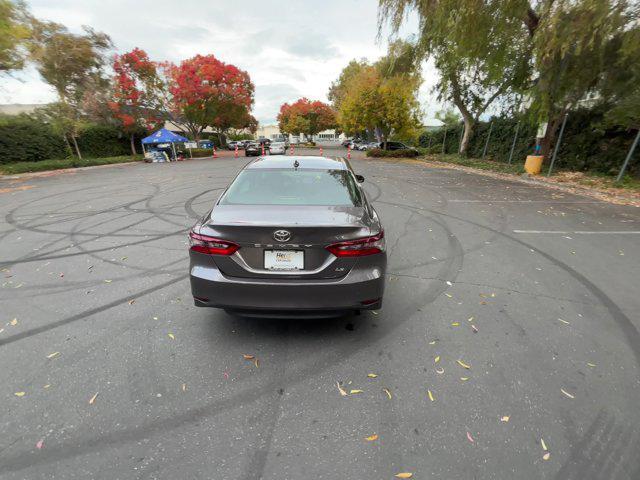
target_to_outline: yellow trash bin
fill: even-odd
[[[540,173],[544,157],[545,156],[537,155],[528,155],[524,167],[526,172],[533,175],[536,175]]]

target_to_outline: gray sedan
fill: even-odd
[[[324,316],[365,309],[379,309],[382,304],[386,258],[384,234],[379,218],[359,184],[365,179],[355,174],[346,160],[317,157],[290,156],[286,157],[261,157],[250,163],[240,172],[220,197],[211,211],[193,227],[190,233],[190,279],[195,305],[221,308],[245,315],[268,316]]]

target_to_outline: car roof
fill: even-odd
[[[302,169],[342,170],[348,170],[346,162],[341,159],[334,159],[316,156],[286,156],[284,157],[267,156],[260,157],[247,165],[245,169],[286,169],[293,168],[295,160],[299,164],[297,168]]]

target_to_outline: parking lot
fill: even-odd
[[[235,318],[217,310],[193,307],[188,280],[187,232],[247,160],[227,152],[224,157],[163,164],[131,164],[15,180],[0,180],[0,397],[4,406],[0,419],[0,478],[349,479],[391,479],[400,472],[412,473],[414,479],[552,479],[640,479],[640,335],[640,210],[536,186],[453,170],[429,168],[417,161],[366,160],[355,152],[353,168],[367,178],[364,186],[385,226],[389,261],[383,309],[331,320],[279,320]],[[328,149],[324,155],[345,156],[345,149]]]

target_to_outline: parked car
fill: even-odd
[[[364,178],[354,173],[349,163],[343,159],[296,156],[283,158],[265,157],[250,162],[235,178],[205,217],[194,225],[190,232],[190,280],[195,306],[222,308],[230,312],[244,315],[273,317],[332,316],[352,311],[381,309],[385,282],[386,258],[384,232],[379,217],[360,185]]]
[[[386,150],[399,150],[403,149],[410,150],[415,150],[415,149],[401,142],[392,141],[388,141],[387,143],[386,141]],[[384,148],[384,144],[382,142],[378,148]]]
[[[253,142],[246,145],[245,150],[245,155],[248,156],[258,156],[262,154],[262,145],[259,144],[255,142]],[[266,146],[264,150],[267,150]]]
[[[240,142],[234,141],[230,141],[232,142],[228,142],[227,145],[228,150],[235,150],[236,146],[239,148],[240,148],[239,145]]]
[[[341,142],[341,146],[345,148],[346,148],[350,145],[353,140],[351,139],[345,139],[345,140]]]
[[[286,152],[286,147],[284,142],[272,142],[269,147],[269,153],[272,155],[279,154],[283,154],[283,156]]]
[[[204,140],[200,140],[197,142],[198,146],[198,148],[207,149],[211,149],[215,146],[214,145],[213,141],[206,139]]]
[[[259,138],[256,142],[262,145],[264,144],[266,149],[267,148],[268,148],[271,143],[271,140],[267,138]]]

